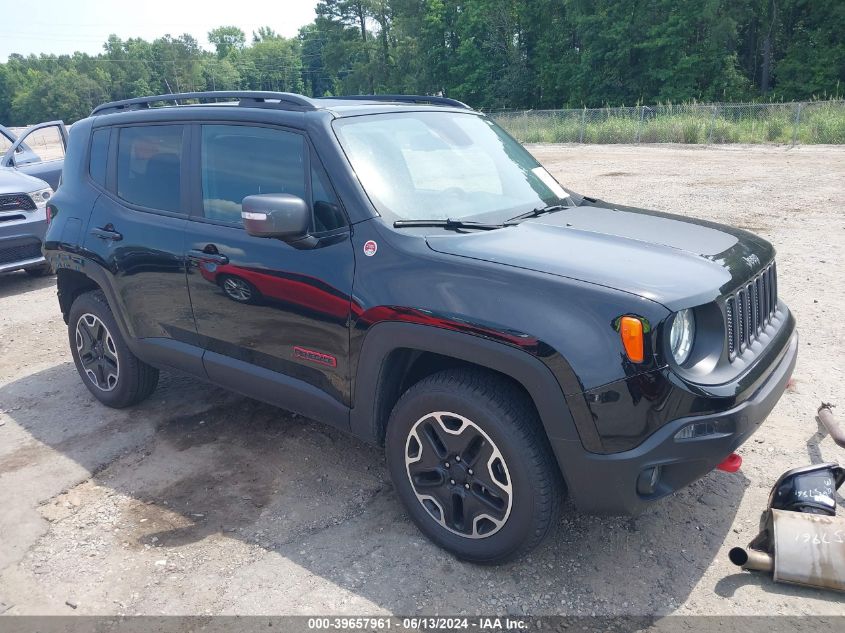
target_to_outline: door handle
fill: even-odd
[[[103,228],[95,228],[90,230],[90,234],[104,240],[119,241],[123,239],[122,234],[114,230],[114,226],[108,225]]]
[[[189,258],[193,260],[211,262],[223,265],[228,264],[229,260],[227,256],[217,253],[209,253],[202,250],[193,249],[188,251]]]

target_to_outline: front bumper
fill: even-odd
[[[666,424],[633,449],[611,454],[588,453],[579,442],[559,440],[552,443],[570,492],[581,511],[605,514],[636,514],[648,502],[670,494],[707,474],[754,433],[775,406],[785,389],[796,363],[798,346],[797,332],[793,332],[768,376],[751,396],[733,408],[705,415],[683,417]],[[720,427],[732,430],[692,439],[675,439],[677,432],[690,424],[718,421]],[[652,494],[640,494],[637,490],[637,481],[642,471],[660,466],[660,476]]]
[[[43,265],[46,261],[42,253],[42,245],[47,226],[46,220],[38,220],[11,224],[4,226],[0,223],[0,273],[27,268],[33,268]]]

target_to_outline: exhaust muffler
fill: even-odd
[[[845,470],[834,462],[793,469],[782,474],[770,493],[768,509],[761,516],[761,531],[746,548],[736,547],[729,552],[731,562],[744,569],[752,571],[772,572],[774,581],[845,591],[845,518],[835,516],[836,508],[835,493],[845,480]]]
[[[773,528],[772,553],[751,548],[734,547],[729,554],[730,561],[746,570],[772,573],[775,581],[801,585],[845,591],[845,518],[779,510],[771,510],[771,521]]]

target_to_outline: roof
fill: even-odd
[[[469,106],[457,100],[438,96],[410,95],[360,95],[319,98],[312,98],[293,93],[260,91],[214,91],[206,92],[178,93],[135,98],[106,103],[96,107],[90,114],[94,115],[133,110],[149,109],[155,104],[171,104],[175,106],[184,105],[184,102],[207,105],[221,105],[258,108],[265,108],[304,112],[322,110],[330,110],[336,112],[345,112],[370,108],[374,106],[388,106],[388,110],[395,108],[405,108],[410,105],[454,108],[470,110]]]

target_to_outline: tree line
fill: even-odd
[[[153,41],[110,35],[99,55],[13,55],[0,66],[0,122],[15,126],[58,117],[70,122],[86,116],[94,106],[105,101],[159,93],[233,89],[291,91],[316,96],[371,93],[443,94],[485,110],[607,106],[657,102],[783,100],[841,97],[845,80],[845,1],[829,0],[320,0],[312,23],[302,27],[295,38],[282,37],[269,25],[248,36],[236,26],[222,26],[207,33],[214,50],[204,50],[193,35],[165,35]]]

